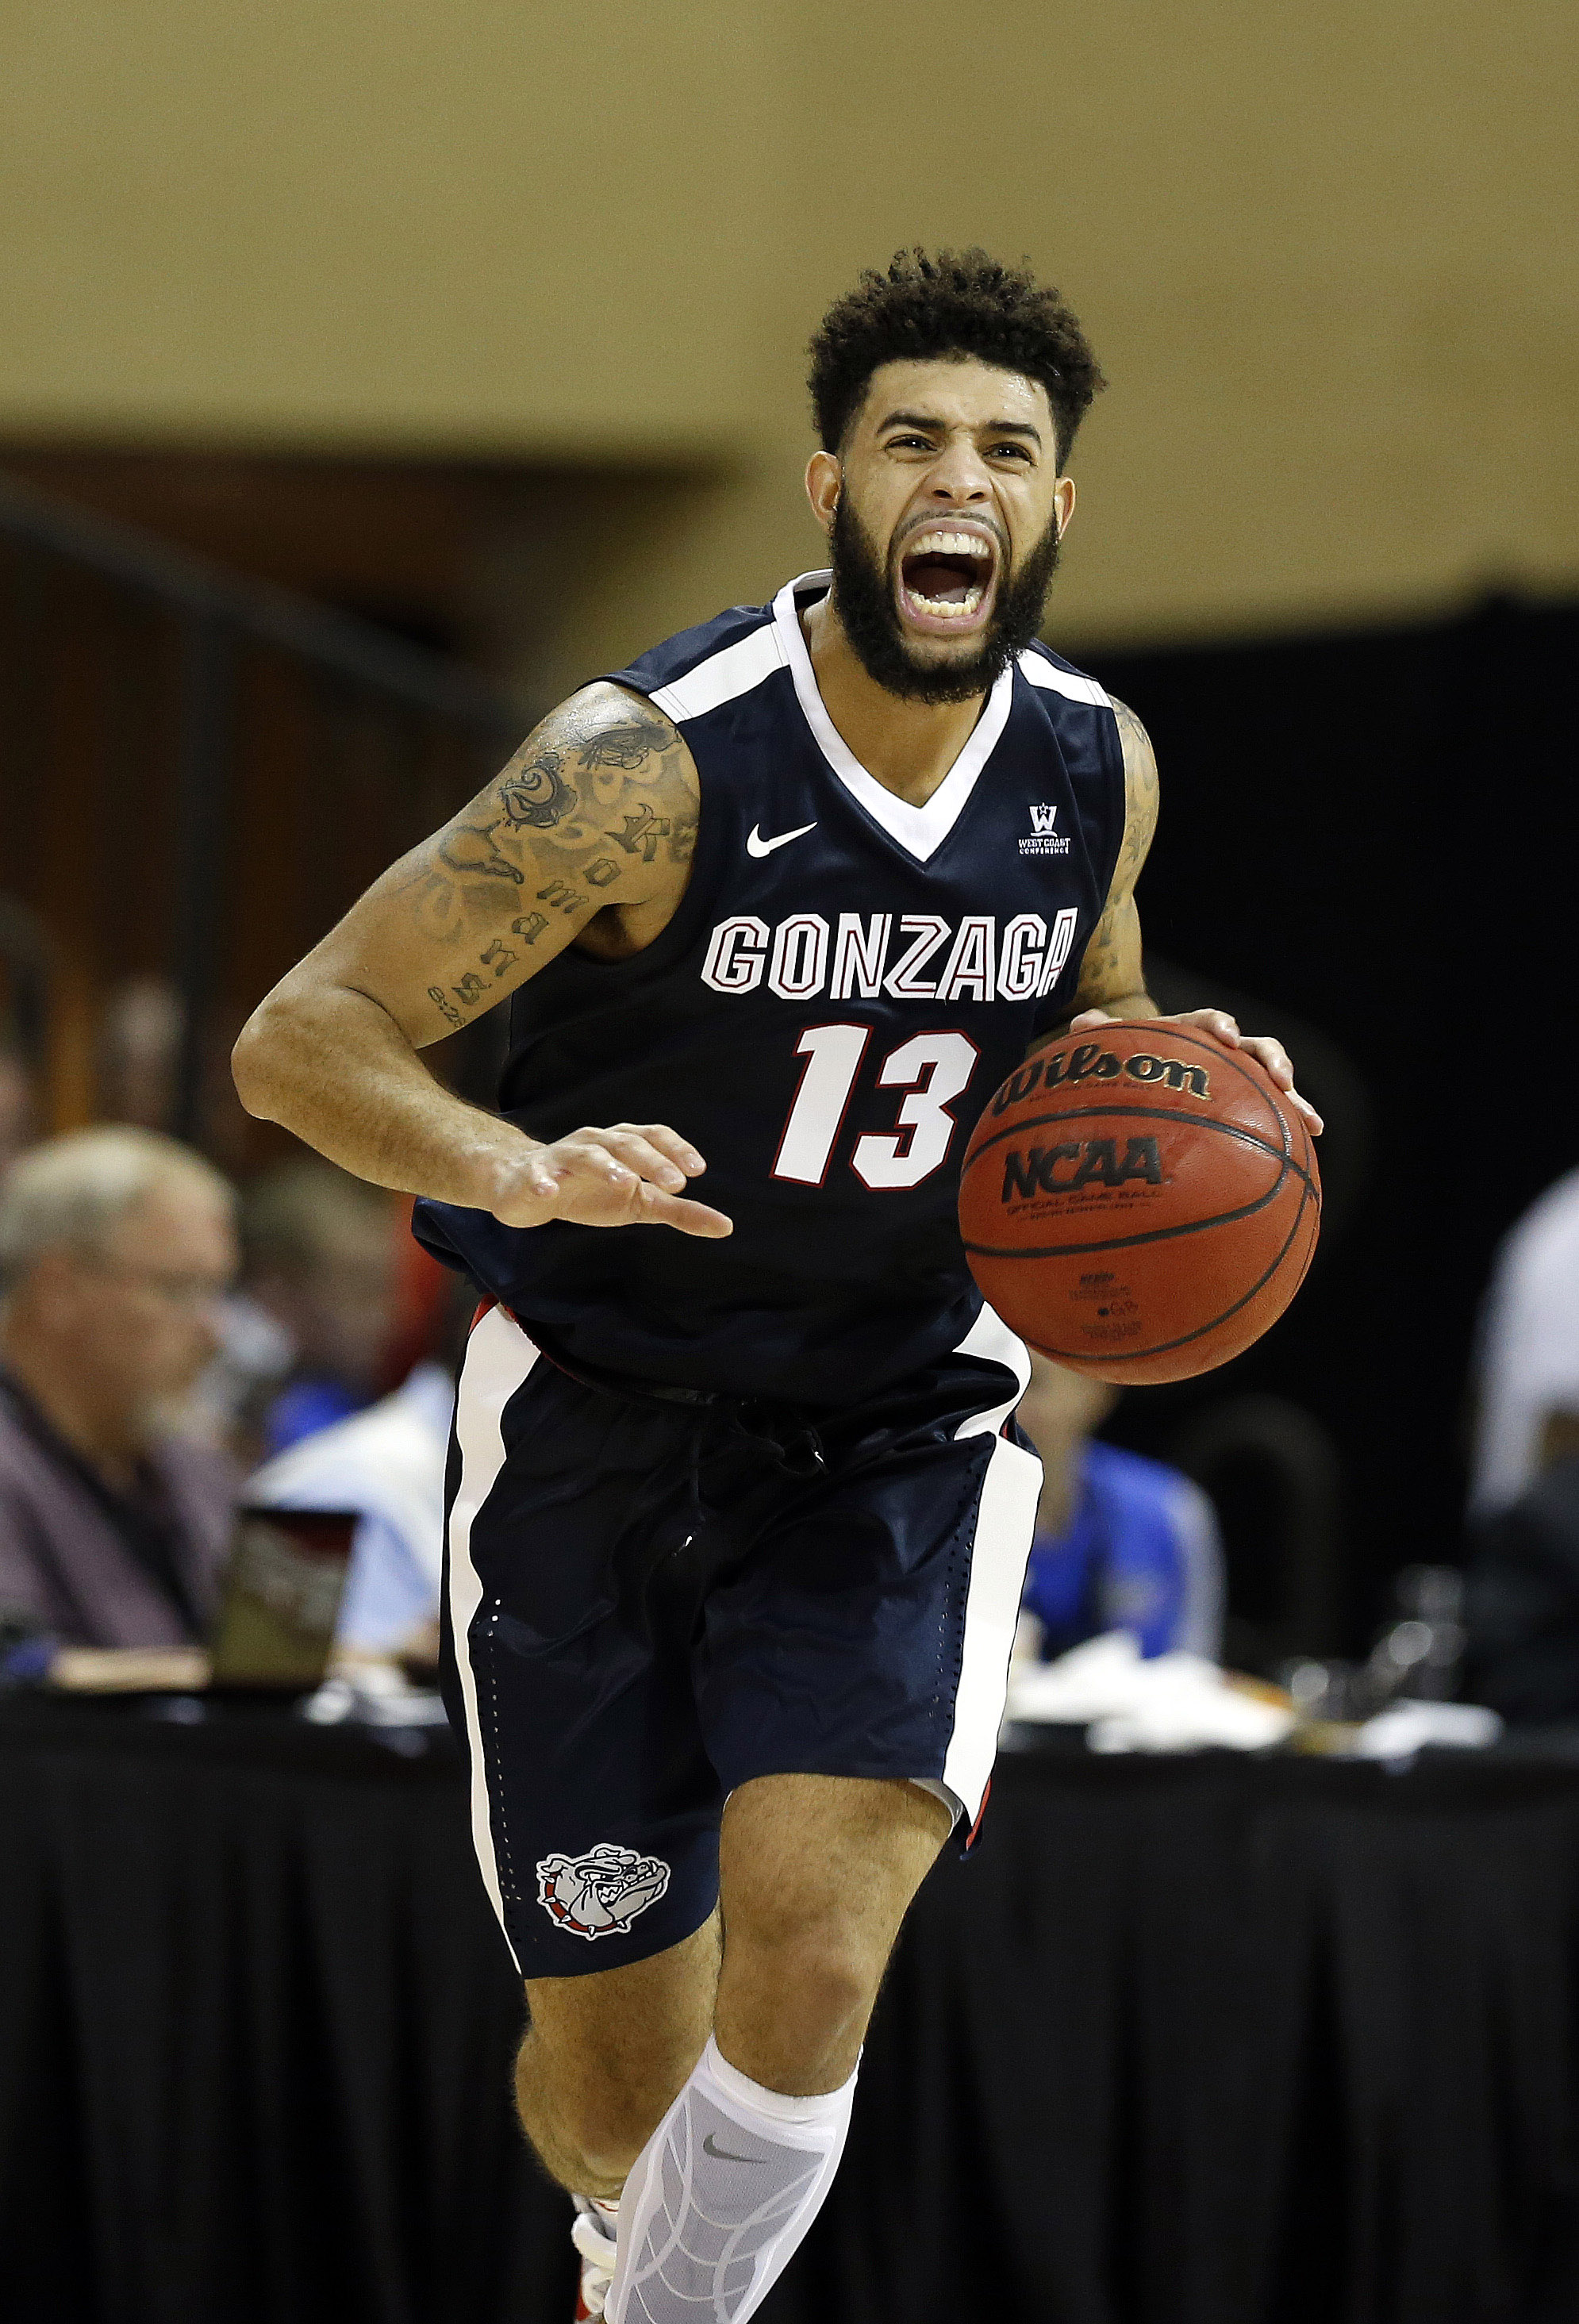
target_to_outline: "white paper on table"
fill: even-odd
[[[1482,1749],[1501,1739],[1504,1723],[1498,1712],[1480,1705],[1406,1700],[1396,1702],[1364,1723],[1355,1736],[1353,1748],[1355,1756],[1389,1761],[1411,1757],[1424,1747]]]
[[[1185,1750],[1202,1748],[1266,1748],[1284,1739],[1296,1724],[1293,1712],[1231,1686],[1219,1666],[1202,1657],[1178,1653],[1144,1659],[1131,1634],[1119,1630],[1095,1637],[1048,1665],[1014,1665],[1011,1670],[1007,1717],[1029,1723],[1086,1724],[1090,1748],[1102,1752]]]

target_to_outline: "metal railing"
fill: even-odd
[[[484,678],[345,614],[223,571],[142,532],[61,504],[0,475],[0,899],[16,925],[43,926],[58,959],[90,959],[97,980],[158,965],[180,994],[183,1029],[168,1126],[187,1139],[200,1139],[217,998],[238,973],[228,952],[259,872],[248,807],[296,800],[307,858],[309,828],[333,831],[337,795],[356,793],[358,845],[318,844],[309,878],[282,880],[279,919],[251,947],[269,978],[309,945],[372,874],[468,797],[521,736],[522,711]],[[137,880],[133,843],[152,818],[173,865],[162,899],[123,891]],[[37,958],[13,964],[12,989],[35,991]],[[143,867],[144,891],[164,879]]]

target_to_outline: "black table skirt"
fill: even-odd
[[[919,1900],[873,2029],[846,2163],[821,2221],[762,2315],[772,2324],[942,2324],[988,2317],[1054,2324],[1573,2324],[1579,2316],[1579,1771],[1483,1761],[1427,1766],[1409,1775],[1298,1761],[1004,1759],[978,1857],[941,1866]],[[0,1714],[0,2317],[28,2324],[568,2324],[573,2294],[565,2204],[522,2154],[507,2101],[520,1994],[472,1867],[459,1776],[447,1748],[406,1757],[365,1738],[239,1717],[189,1729],[93,1710],[9,1705]]]

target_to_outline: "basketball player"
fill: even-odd
[[[526,1983],[531,2022],[517,2069],[521,2119],[544,2165],[577,2199],[582,2313],[636,2324],[752,2315],[808,2228],[840,2159],[867,2017],[905,1908],[951,1830],[968,1845],[985,1800],[1039,1492],[1039,1466],[1010,1424],[1030,1370],[1024,1348],[974,1295],[954,1219],[958,1160],[982,1104],[1030,1046],[1108,1014],[1148,1014],[1133,890],[1157,814],[1154,759],[1137,719],[1036,639],[1075,494],[1067,456],[1101,375],[1076,318],[1055,292],[977,253],[903,256],[834,304],[814,340],[811,390],[820,441],[806,481],[832,566],[669,641],[556,709],[471,807],[386,874],[260,1008],[235,1052],[243,1098],[353,1171],[421,1195],[420,1233],[486,1294],[459,1385],[448,1544],[449,1701],[471,1749],[473,1830],[483,1875]],[[514,993],[500,1115],[463,1103],[429,1076],[420,1049]],[[1283,1089],[1292,1074],[1275,1041],[1249,1041]],[[1198,1010],[1187,1020],[1239,1045],[1229,1017]]]

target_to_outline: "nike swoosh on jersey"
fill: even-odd
[[[777,849],[807,834],[817,826],[815,820],[806,825],[767,839],[762,837],[759,825],[754,825],[746,843],[748,853],[755,858],[766,857]]]

